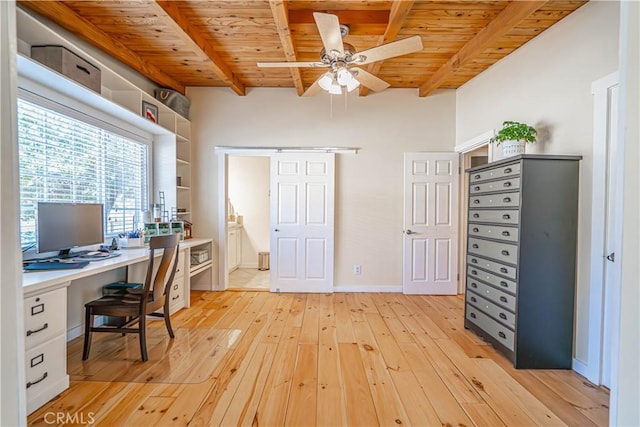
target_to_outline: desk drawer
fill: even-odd
[[[507,224],[517,225],[519,222],[519,210],[481,210],[469,209],[469,222],[489,222]]]
[[[467,292],[466,299],[467,303],[471,304],[478,308],[485,313],[509,327],[511,328],[515,328],[515,314],[491,302],[472,292]]]
[[[484,183],[480,183],[474,184],[470,186],[470,194],[479,194],[489,192],[493,192],[509,190],[515,190],[520,188],[520,177],[516,177],[514,178],[497,181],[492,181]]]
[[[514,341],[515,335],[513,331],[489,317],[478,309],[468,304],[467,303],[466,317],[469,321],[475,324],[510,350],[514,350]]]
[[[468,243],[468,252],[481,256],[494,259],[503,262],[514,264],[516,264],[518,259],[518,246],[507,243],[496,242],[474,238],[469,238]]]
[[[516,308],[516,298],[512,295],[506,293],[476,280],[472,277],[468,277],[467,286],[474,292],[495,303],[515,312]]]
[[[505,193],[486,195],[471,196],[469,200],[469,206],[474,207],[518,207],[520,204],[520,192],[514,192],[512,193]]]
[[[483,258],[472,255],[468,255],[467,258],[468,266],[473,267],[480,267],[491,272],[499,274],[515,280],[517,271],[516,267],[501,264],[497,262],[488,260]]]
[[[184,276],[184,272],[186,271],[185,262],[186,264],[186,249],[184,249],[179,251],[179,256],[175,274],[174,278],[180,278]]]
[[[483,237],[514,242],[518,242],[518,228],[492,225],[473,224],[469,224],[468,229],[468,234],[471,236]]]
[[[470,174],[470,181],[471,183],[511,176],[520,175],[521,165],[520,163],[515,163],[510,165],[498,168],[487,170],[480,172],[475,172]]]
[[[61,335],[26,352],[25,356],[25,370],[27,401],[32,401],[34,397],[49,390],[51,386],[62,379],[66,374],[66,335]],[[58,393],[54,392],[48,399],[52,398]]]
[[[184,278],[175,279],[171,287],[171,291],[169,296],[170,300],[169,305],[171,314],[184,307],[185,296],[184,295]]]
[[[66,292],[66,288],[61,288],[53,291],[46,292],[25,299],[24,303],[25,339],[25,345],[27,350],[46,341],[55,336],[66,332],[67,303]]]

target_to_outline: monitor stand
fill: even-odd
[[[86,254],[90,252],[91,251],[86,250],[82,251],[72,252],[71,251],[70,247],[69,249],[64,249],[59,251],[58,255],[54,258],[63,259],[67,259],[72,258],[79,257]]]

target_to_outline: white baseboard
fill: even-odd
[[[342,293],[347,292],[375,292],[398,293],[402,293],[402,285],[340,285],[334,287],[333,291]]]
[[[596,385],[600,385],[598,380],[594,381],[594,379],[589,377],[591,373],[587,364],[575,358],[574,357],[572,364],[572,369],[577,373],[584,377],[588,380]]]
[[[84,335],[84,328],[86,327],[82,324],[68,330],[67,331],[67,342]],[[105,323],[106,317],[104,316],[96,316],[95,319],[94,326],[100,326]]]
[[[248,269],[258,269],[258,264],[256,263],[253,263],[249,264],[241,264],[240,263],[239,268]]]

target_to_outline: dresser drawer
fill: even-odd
[[[480,311],[480,310],[468,304],[467,303],[466,312],[466,318],[471,322],[480,327],[481,329],[501,343],[510,350],[514,351],[514,339],[515,335],[514,332],[507,327],[499,323]]]
[[[179,256],[175,274],[174,278],[180,278],[184,276],[184,273],[186,269],[185,264],[186,266],[186,249],[184,249],[179,251]]]
[[[479,267],[488,271],[495,273],[505,276],[514,280],[516,279],[516,275],[517,269],[511,266],[501,264],[497,262],[489,260],[473,255],[467,255],[467,262],[469,267]]]
[[[485,195],[481,195],[471,196],[469,199],[469,206],[476,208],[481,207],[518,207],[520,204],[520,192],[514,192],[512,193],[505,193]]]
[[[470,265],[467,269],[468,276],[481,280],[502,290],[513,294],[517,294],[517,289],[516,282],[509,279],[503,278]]]
[[[24,299],[25,345],[27,350],[50,339],[55,336],[61,334],[65,334],[66,330],[67,305],[66,288],[57,289]]]
[[[475,172],[470,174],[470,181],[471,183],[511,176],[520,175],[521,165],[520,163],[515,163],[510,165],[488,170],[485,170],[481,172]]]
[[[480,282],[472,277],[468,277],[467,284],[468,288],[489,300],[510,310],[515,312],[516,308],[516,298],[513,296],[493,287]]]
[[[520,177],[510,178],[510,179],[495,181],[491,181],[483,183],[478,183],[470,185],[470,194],[478,194],[482,193],[491,192],[511,190],[515,190],[520,188]]]
[[[481,256],[494,259],[499,261],[513,264],[517,264],[517,259],[518,246],[513,244],[496,242],[474,238],[469,238],[468,243],[468,252]]]
[[[170,308],[170,313],[172,314],[180,309],[184,307],[184,300],[185,302],[184,293],[184,278],[178,278],[180,279],[175,279],[172,285],[170,295],[170,300],[169,304]]]
[[[58,382],[66,376],[66,337],[62,335],[45,343],[37,346],[26,352],[25,357],[25,370],[27,401],[39,400],[34,398],[42,393],[49,393],[51,386]],[[55,392],[44,401],[54,397],[57,393]]]
[[[487,222],[517,225],[519,222],[519,210],[483,210],[469,209],[469,222]]]
[[[511,242],[518,242],[518,228],[493,225],[469,224],[468,229],[468,234],[471,236],[485,237],[500,240],[505,240]]]
[[[503,308],[498,306],[492,302],[483,298],[480,296],[471,292],[467,292],[466,301],[490,316],[502,323],[511,328],[515,328],[515,314]]]

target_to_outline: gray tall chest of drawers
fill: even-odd
[[[519,155],[467,170],[469,174],[469,198],[466,284],[465,327],[474,331],[510,359],[516,368],[535,369],[570,369],[572,364],[578,200],[579,156],[535,155]]]

